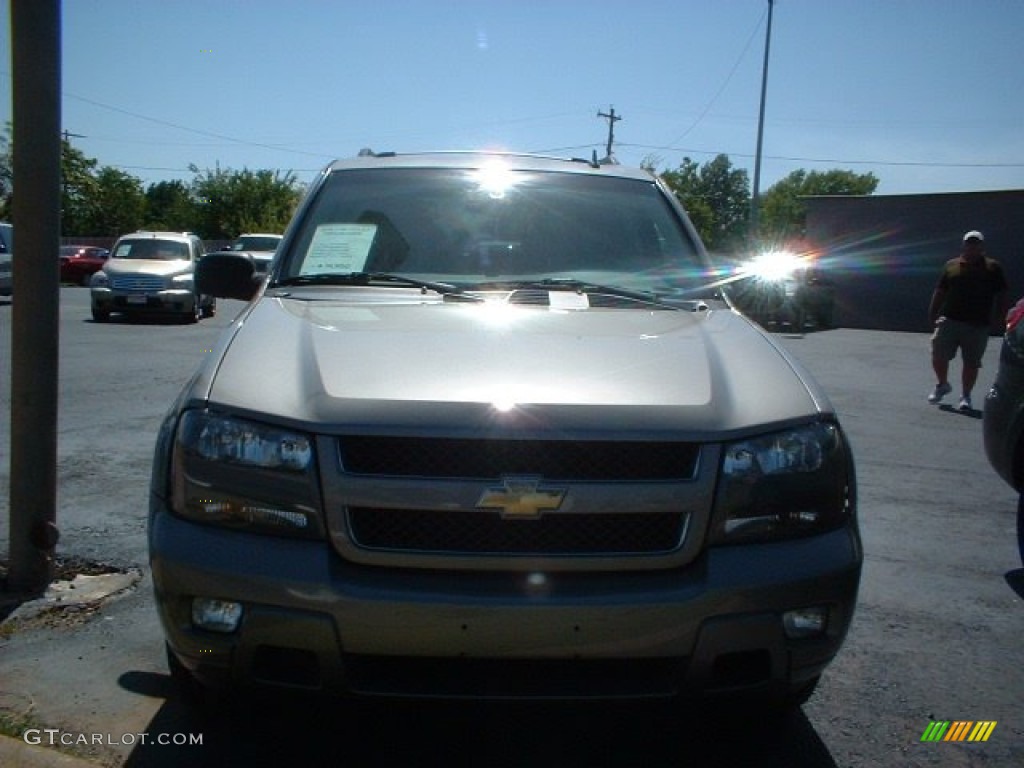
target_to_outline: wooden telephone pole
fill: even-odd
[[[608,119],[608,137],[606,147],[606,159],[611,160],[614,138],[614,126],[615,122],[620,121],[623,117],[616,115],[614,107],[610,107],[609,113],[598,112],[596,116]]]

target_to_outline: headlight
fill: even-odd
[[[109,288],[109,277],[102,271],[96,271],[90,279],[90,288]]]
[[[784,539],[821,533],[842,526],[853,513],[854,480],[845,442],[837,425],[830,423],[815,423],[789,430],[727,444],[723,452],[720,484],[716,499],[715,522],[712,541],[717,544]]]
[[[316,537],[323,536],[312,440],[307,435],[225,415],[191,409],[183,415],[178,424],[172,460],[172,508],[176,514],[194,521],[243,528],[259,532]]]
[[[201,457],[206,460],[242,464],[258,467],[302,472],[310,466],[312,455],[312,447],[309,439],[305,436],[230,417],[212,415],[206,412],[190,411],[183,417],[179,435],[185,435]]]
[[[186,288],[191,289],[194,279],[194,275],[190,272],[185,274],[177,275],[172,278],[172,287],[176,289],[182,289]]]

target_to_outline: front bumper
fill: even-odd
[[[114,290],[107,288],[91,288],[91,300],[93,309],[110,312],[155,312],[188,313],[194,312],[197,298],[190,289],[172,289],[144,292],[134,292]]]
[[[747,693],[786,696],[817,677],[839,649],[852,618],[863,557],[855,525],[817,537],[781,543],[711,549],[686,568],[644,572],[534,573],[433,572],[352,565],[333,552],[328,542],[274,538],[197,525],[169,515],[155,496],[149,544],[156,600],[170,649],[203,682],[217,686],[272,685],[341,694],[399,697],[485,698],[638,698]],[[227,635],[200,629],[191,624],[193,596],[237,601],[245,610],[238,630]],[[826,630],[811,638],[789,639],[783,628],[782,613],[811,606],[827,607]]]

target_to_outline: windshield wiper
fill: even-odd
[[[278,287],[312,285],[350,285],[365,286],[381,282],[417,288],[424,292],[431,291],[444,296],[451,296],[470,301],[483,301],[480,297],[468,294],[461,288],[449,283],[421,280],[401,275],[382,272],[353,272],[351,273],[332,273],[301,275],[285,278],[276,282],[272,287]]]
[[[539,289],[571,291],[581,294],[601,294],[635,301],[641,303],[652,304],[665,309],[680,310],[681,307],[663,300],[656,294],[652,292],[626,289],[616,286],[601,284],[574,278],[547,278],[538,280],[514,281],[504,282],[496,284],[513,289]]]

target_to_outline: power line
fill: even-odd
[[[765,11],[752,31],[729,73],[722,84],[693,123],[679,136],[669,143],[674,144],[681,140],[691,133],[703,120],[729,84],[750,48],[761,25],[769,12]]]
[[[773,155],[764,155],[766,159],[784,161],[818,163],[837,163],[855,165],[870,165],[949,168],[1009,168],[1024,167],[1024,162],[1001,162],[979,163],[954,162],[896,161],[872,159],[859,159],[819,158]],[[648,150],[669,151],[692,154],[715,155],[725,154],[732,157],[754,158],[754,153],[740,153],[721,150],[710,150],[669,146],[661,146],[619,142],[619,146]]]
[[[142,120],[188,132],[238,144],[257,147],[269,150],[290,152],[307,156],[326,157],[325,153],[314,153],[291,149],[286,147],[241,139],[223,134],[190,127],[141,114],[66,92],[62,92],[64,96],[85,103]]]

